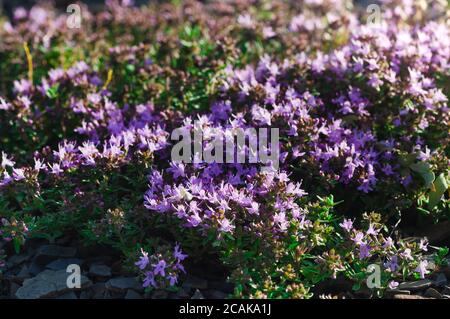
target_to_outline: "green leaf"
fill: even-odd
[[[448,185],[445,177],[443,173],[437,177],[433,184],[432,190],[429,196],[429,209],[431,209],[435,207],[441,200],[443,195],[448,188]]]
[[[14,238],[13,241],[14,251],[15,249],[16,254],[20,253],[21,243],[20,239],[18,238]]]
[[[432,185],[435,179],[435,174],[432,172],[430,163],[425,162],[420,162],[410,165],[411,170],[415,171],[415,172],[419,173],[424,180],[425,184],[425,187],[428,188]]]
[[[51,99],[53,99],[57,98],[58,94],[58,89],[59,85],[55,85],[51,87],[46,91],[46,95]]]

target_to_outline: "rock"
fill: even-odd
[[[431,286],[433,282],[431,280],[427,279],[425,279],[421,280],[412,282],[404,282],[399,284],[398,289],[401,290],[407,290],[412,291],[423,290],[430,287]]]
[[[24,280],[31,277],[31,275],[29,271],[28,272],[28,268],[25,264],[21,269],[19,273],[15,276],[16,279],[22,282]]]
[[[428,297],[437,299],[441,299],[442,297],[442,296],[436,289],[432,288],[428,288],[424,294],[425,297]]]
[[[91,299],[92,297],[92,292],[89,290],[85,290],[81,292],[80,295],[79,299]]]
[[[450,295],[450,286],[445,286],[442,293],[446,295]]]
[[[180,288],[178,292],[177,290],[176,296],[180,299],[186,299],[190,298],[190,294],[185,290],[182,287],[181,290]]]
[[[53,261],[46,265],[46,268],[52,270],[58,271],[59,270],[66,270],[69,265],[74,264],[78,265],[81,267],[83,263],[84,262],[80,259],[74,258],[70,258],[68,259],[58,259]]]
[[[141,290],[142,290],[142,287],[139,281],[134,277],[116,277],[118,278],[113,278],[106,282],[106,288],[113,291],[124,291],[128,289]]]
[[[388,289],[386,292],[386,297],[392,297],[399,294],[405,295],[409,295],[411,294],[410,291],[406,290],[392,289]]]
[[[205,280],[197,277],[191,276],[189,276],[184,282],[182,286],[182,287],[188,291],[191,289],[201,289],[203,290],[208,288],[208,282]]]
[[[216,290],[211,290],[213,291],[209,291],[209,298],[212,299],[227,299],[228,295],[229,294]]]
[[[11,282],[10,287],[10,298],[15,298],[15,294],[20,287],[21,286],[14,282]]]
[[[45,265],[54,260],[61,258],[73,258],[76,253],[76,248],[72,247],[67,247],[55,245],[42,245],[37,251],[34,260],[37,264],[41,265]]]
[[[128,290],[125,296],[125,299],[142,299],[142,296],[140,294],[133,290]]]
[[[395,294],[394,299],[405,299],[403,300],[409,299],[413,300],[413,299],[417,300],[418,299],[431,299],[429,298],[424,297],[417,295],[406,295],[398,294],[400,295],[396,295]]]
[[[18,299],[30,299],[49,298],[62,295],[65,293],[70,291],[71,289],[67,287],[67,279],[70,274],[63,270],[57,271],[45,270],[33,278],[28,279],[24,281],[23,286],[19,288],[15,294]],[[93,283],[85,276],[81,275],[81,289],[89,286]]]
[[[200,289],[199,291],[197,288],[195,292],[191,298],[192,299],[204,299],[204,298],[201,292],[200,293]]]
[[[12,256],[8,259],[6,263],[6,267],[9,269],[21,264],[31,258],[31,254],[27,253],[22,253],[24,254],[17,254]]]
[[[96,299],[109,299],[109,295],[110,296],[106,288],[106,287],[105,283],[96,283],[90,288],[91,294],[91,298]]]
[[[153,292],[151,296],[151,299],[167,299],[168,297],[168,292],[164,290],[157,290]]]
[[[75,292],[71,291],[69,292],[68,292],[60,296],[54,299],[78,299],[77,294],[76,296]]]
[[[433,284],[438,287],[442,287],[446,285],[447,283],[447,278],[444,273],[439,273],[434,281],[434,283]]]
[[[35,276],[44,271],[44,267],[41,266],[34,262],[33,262],[29,265],[28,270],[28,271],[31,276]]]
[[[95,277],[109,277],[112,275],[111,270],[111,268],[105,265],[101,264],[92,264],[89,270],[89,275]]]

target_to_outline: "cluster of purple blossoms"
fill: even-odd
[[[432,266],[428,261],[424,255],[428,252],[428,242],[425,238],[417,242],[400,242],[396,243],[390,236],[385,236],[382,229],[383,225],[376,221],[376,218],[370,218],[370,216],[364,216],[367,223],[366,230],[359,229],[354,226],[352,220],[348,219],[344,219],[340,225],[344,232],[349,244],[348,251],[358,260],[368,265],[375,263],[381,265],[384,273],[388,275],[388,287],[392,289],[396,288],[398,284],[395,280],[391,280],[405,275],[405,273],[409,275],[416,273],[423,279],[429,273]]]
[[[328,53],[317,52],[313,57],[300,52],[295,61],[286,60],[278,64],[265,56],[256,68],[248,67],[238,70],[228,69],[228,78],[223,88],[225,101],[222,105],[229,105],[232,99],[233,111],[245,107],[251,108],[253,119],[258,123],[281,126],[289,140],[284,149],[290,159],[302,161],[311,160],[319,164],[319,171],[344,184],[355,183],[358,190],[367,193],[374,190],[379,180],[393,179],[408,187],[411,181],[411,173],[401,165],[401,157],[405,154],[416,154],[416,161],[428,161],[434,158],[436,147],[448,141],[448,137],[432,138],[428,131],[448,129],[449,116],[448,99],[436,82],[435,74],[444,74],[449,67],[450,55],[450,32],[444,25],[430,22],[422,27],[400,26],[390,22],[375,26],[362,25],[353,31],[347,44]],[[386,108],[393,101],[398,104],[394,107]],[[335,88],[331,93],[329,87]]]
[[[164,79],[170,72],[147,59],[149,47],[126,44],[108,48],[113,66],[119,60],[142,76],[143,92],[154,90],[159,92],[143,103],[128,102],[128,95],[118,102],[112,68],[106,80],[93,61],[78,61],[70,67],[50,69],[37,83],[24,78],[13,81],[11,93],[0,98],[0,122],[16,132],[35,131],[44,135],[55,131],[64,133],[54,145],[34,148],[37,140],[22,139],[28,146],[29,159],[2,150],[0,160],[0,192],[8,193],[32,185],[35,193],[59,179],[82,170],[103,172],[109,167],[119,168],[139,162],[149,168],[148,188],[141,203],[152,215],[173,218],[181,227],[196,230],[205,238],[210,235],[220,242],[247,234],[263,239],[277,257],[283,254],[276,250],[285,237],[307,242],[308,249],[324,246],[318,232],[318,225],[305,207],[312,199],[316,177],[325,177],[329,186],[326,191],[343,186],[361,193],[377,193],[386,182],[400,185],[408,191],[414,189],[412,164],[423,162],[432,163],[437,174],[448,170],[448,134],[434,134],[448,131],[449,115],[448,98],[439,81],[448,74],[450,63],[450,32],[447,24],[422,19],[423,11],[411,1],[385,1],[384,19],[377,25],[365,25],[345,9],[347,0],[305,0],[305,12],[284,17],[284,26],[262,22],[245,12],[236,17],[236,27],[243,34],[261,33],[266,41],[290,42],[286,55],[263,55],[257,65],[229,66],[220,72],[221,88],[209,111],[190,110],[186,115],[174,110],[158,111],[162,107],[153,101],[163,96],[160,86],[170,87],[169,81],[153,81],[150,70],[161,68]],[[225,142],[234,131],[272,127],[280,128],[280,169],[261,170],[261,164],[233,162],[203,162],[185,163],[169,160],[168,155],[175,142],[170,140],[170,132],[175,128],[182,129],[189,136],[200,130],[203,136],[201,149],[211,154],[217,141]],[[340,225],[347,236],[339,250],[346,250],[356,262],[367,263],[379,261],[390,278],[389,287],[396,288],[395,278],[404,274],[404,269],[423,278],[429,271],[429,264],[421,255],[428,250],[426,240],[419,243],[398,243],[382,234],[383,224],[370,219],[365,231],[354,228],[357,221],[345,219]],[[20,8],[14,12],[13,24],[6,22],[0,32],[9,45],[29,41],[49,49],[54,38],[77,37],[78,31],[68,32],[63,15],[56,19],[44,9],[35,6],[30,12]],[[158,288],[176,285],[181,274],[185,272],[182,261],[187,257],[176,244],[174,252],[157,250],[153,255],[143,250],[136,264],[144,279],[144,286]],[[158,25],[158,20],[147,11],[131,8],[130,1],[108,1],[108,10],[97,17],[99,24]],[[22,221],[1,219],[0,236],[7,241],[23,239],[28,230]],[[296,38],[315,39],[309,50],[303,50]],[[210,18],[204,25],[221,29],[218,21]],[[249,156],[251,149],[245,146],[237,151]],[[405,23],[407,16],[414,16],[418,23]],[[303,176],[295,170],[307,167],[308,173]],[[171,22],[172,14],[164,12],[163,17]],[[83,18],[90,22],[92,17],[86,12]],[[157,34],[165,45],[166,35]],[[345,267],[338,265],[334,270],[345,271]],[[325,17],[318,16],[316,12],[326,12]],[[224,156],[236,154],[225,150]],[[333,42],[333,35],[342,40]]]
[[[188,256],[182,252],[179,244],[177,244],[174,249],[173,253],[169,254],[168,252],[162,253],[157,253],[150,255],[145,251],[141,249],[141,255],[136,265],[141,273],[143,274],[143,287],[147,288],[150,286],[154,288],[162,288],[170,286],[175,286],[178,282],[179,273],[186,273],[182,263]]]

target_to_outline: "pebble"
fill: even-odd
[[[444,273],[439,273],[434,281],[434,285],[438,287],[442,287],[446,285],[447,283],[447,279]]]
[[[386,296],[388,296],[392,297],[392,296],[400,294],[405,295],[409,295],[411,294],[409,290],[392,289],[390,289],[386,291]]]
[[[227,299],[228,295],[228,294],[221,291],[215,290],[211,290],[213,291],[209,291],[209,298],[212,299]]]
[[[67,259],[58,259],[53,261],[46,265],[46,269],[55,270],[55,271],[62,270],[66,270],[69,265],[74,264],[81,266],[83,263],[84,262],[80,259],[74,258],[71,258]]]
[[[168,295],[168,292],[164,290],[157,290],[153,292],[151,296],[151,299],[167,299]]]
[[[89,275],[96,277],[109,277],[112,275],[111,268],[105,265],[101,264],[92,264],[89,270]]]
[[[67,286],[67,281],[68,273],[64,270],[57,271],[45,270],[35,277],[25,280],[22,287],[17,290],[15,294],[18,299],[35,299],[55,297],[63,294],[71,290]],[[81,288],[85,288],[91,285],[93,283],[85,276],[81,275]]]
[[[115,291],[124,291],[128,289],[141,290],[142,288],[141,284],[140,283],[137,279],[136,277],[116,277],[118,278],[113,278],[106,282],[106,288]]]
[[[6,265],[8,269],[12,268],[23,263],[31,258],[31,255],[28,253],[24,253],[22,254],[17,254],[10,257],[7,261]]]
[[[441,293],[439,293],[436,289],[432,288],[428,288],[424,294],[425,297],[428,297],[437,299],[441,299],[442,297]]]
[[[192,297],[190,298],[193,299],[204,299],[203,295],[202,294],[199,289],[196,289],[196,290]]]
[[[73,258],[76,253],[76,248],[72,247],[67,247],[55,245],[42,245],[37,251],[34,260],[37,264],[41,265],[45,265],[54,260],[61,258]]]
[[[60,296],[54,299],[78,299],[77,294],[76,296],[75,292],[71,291],[69,292],[68,292]]]
[[[450,286],[445,286],[443,292],[443,294],[448,295],[450,295]]]
[[[125,299],[142,299],[142,296],[140,294],[133,290],[128,290],[125,296]]]
[[[406,295],[398,294],[400,295],[396,295],[395,294],[394,299],[405,299],[403,300],[410,299],[430,299],[428,298],[417,295]]]
[[[421,280],[412,282],[404,282],[399,284],[398,289],[401,290],[407,290],[412,291],[423,290],[430,287],[431,286],[433,282],[431,280],[427,279],[425,279]]]

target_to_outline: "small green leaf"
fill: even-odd
[[[443,195],[448,188],[448,185],[445,177],[443,173],[437,177],[433,184],[432,191],[429,196],[429,209],[433,208],[440,202]]]
[[[420,174],[422,178],[423,178],[425,183],[425,187],[428,188],[432,185],[435,179],[435,174],[432,172],[430,163],[424,162],[419,162],[414,164],[410,165],[410,169]]]

